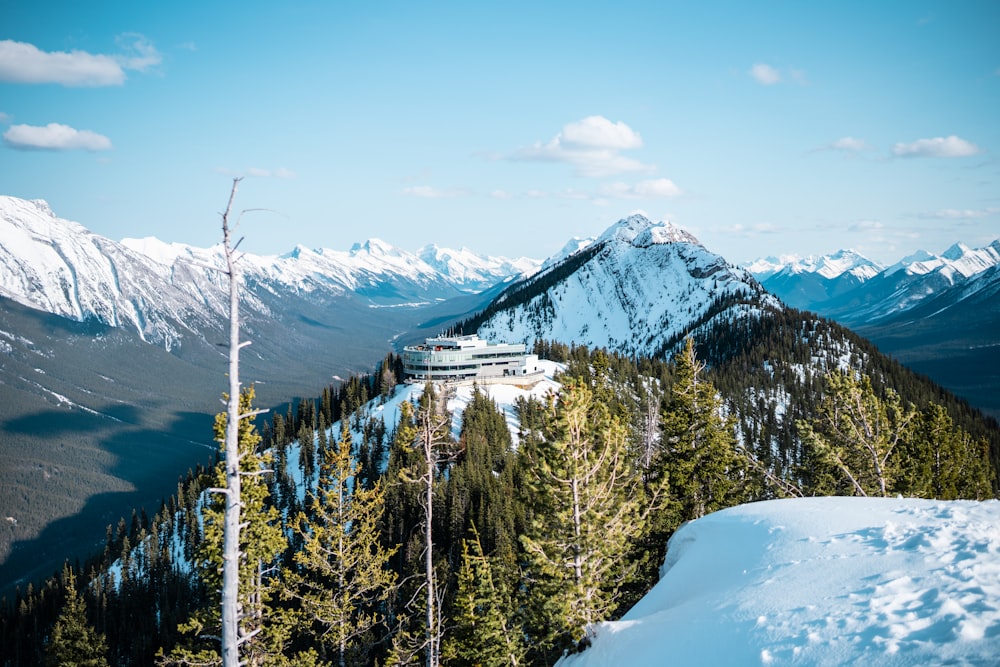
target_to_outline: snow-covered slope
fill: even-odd
[[[108,325],[137,331],[145,340],[171,347],[188,335],[222,325],[227,312],[221,246],[204,249],[152,239],[124,239],[120,244],[92,233],[78,223],[57,217],[44,201],[0,196],[0,294],[24,305],[78,321],[95,320]],[[280,319],[280,295],[291,293],[325,302],[352,293],[377,306],[428,303],[483,289],[506,279],[533,271],[539,263],[528,259],[510,260],[500,257],[479,257],[468,251],[433,250],[424,253],[436,259],[434,267],[419,257],[374,238],[345,252],[299,246],[287,254],[271,256],[245,255],[241,262],[247,286],[243,302],[249,317]]]
[[[691,234],[666,222],[653,222],[639,214],[614,223],[594,243],[540,272],[531,279],[514,286],[521,294],[521,302],[506,308],[503,300],[513,302],[517,297],[508,292],[493,303],[497,311],[479,326],[479,334],[487,339],[532,342],[540,337],[617,350],[629,354],[658,354],[692,329],[712,317],[717,309],[738,309],[737,304],[778,303],[765,292],[747,271],[728,265],[723,258],[708,251]],[[756,306],[744,305],[750,311]]]
[[[1000,263],[1000,239],[987,246],[975,249],[956,243],[939,256],[922,251],[910,256],[887,268],[854,293],[846,294],[823,305],[823,311],[831,316],[851,323],[870,322],[897,315],[915,307],[930,298],[939,299],[954,291],[956,301],[970,279]]]
[[[975,249],[961,243],[956,243],[939,255],[934,255],[925,251],[920,251],[887,268],[884,274],[889,275],[903,270],[911,275],[924,275],[934,272],[939,273],[953,281],[970,277],[1000,263],[1000,239],[987,246]]]
[[[1000,501],[988,502],[826,497],[762,502],[723,510],[683,526],[671,538],[660,582],[619,621],[597,624],[591,647],[558,663],[563,667],[691,665],[866,665],[875,666],[946,665],[996,665],[1000,652]]]
[[[210,326],[217,312],[225,312],[225,301],[216,276],[196,271],[182,271],[187,279],[174,281],[170,267],[151,262],[143,255],[124,246],[92,233],[77,223],[58,218],[43,200],[28,201],[10,197],[0,197],[0,294],[24,305],[77,321],[95,320],[113,327],[122,327],[136,331],[146,340],[169,345],[192,327]]]

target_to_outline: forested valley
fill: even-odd
[[[847,371],[835,368],[796,379],[811,391],[790,396],[767,366],[732,326],[729,335],[683,341],[671,360],[631,357],[554,342],[537,342],[535,353],[562,364],[560,393],[518,401],[519,430],[513,438],[503,413],[484,391],[476,391],[461,416],[460,437],[454,437],[444,388],[430,386],[399,404],[398,422],[386,423],[377,409],[403,390],[401,358],[389,353],[374,372],[324,389],[319,397],[240,424],[243,481],[240,584],[244,659],[248,665],[551,665],[566,652],[586,650],[590,623],[619,617],[655,583],[670,535],[683,523],[731,505],[779,497],[817,495],[879,495],[982,499],[995,496],[997,426],[893,363]],[[0,623],[3,664],[219,665],[221,544],[221,464],[191,470],[153,517],[139,511],[107,528],[105,549],[86,562],[67,563],[61,572],[3,602]],[[794,341],[797,322],[775,323],[770,336]],[[761,398],[768,393],[786,393],[780,410]],[[253,407],[253,387],[240,396],[246,413]],[[220,441],[226,415],[215,421]]]

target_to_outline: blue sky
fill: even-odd
[[[47,199],[56,213],[112,238],[151,236],[206,247],[220,238],[219,221],[233,175],[243,175],[236,207],[270,209],[243,218],[244,248],[259,253],[282,253],[297,245],[341,249],[374,236],[411,251],[428,242],[493,254],[548,257],[573,236],[592,236],[633,211],[676,222],[733,263],[781,253],[826,253],[848,246],[885,263],[921,248],[939,253],[955,241],[981,246],[1000,236],[1000,2],[548,2],[58,2],[2,0],[0,9],[0,194]]]

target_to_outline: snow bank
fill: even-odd
[[[560,662],[561,667],[672,665],[979,665],[1000,665],[1000,502],[851,498],[810,498],[762,502],[723,510],[681,527],[671,540],[659,583],[619,621],[598,624],[591,648]]]

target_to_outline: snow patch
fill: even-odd
[[[682,526],[671,539],[660,582],[619,621],[597,624],[590,649],[559,662],[564,667],[584,667],[615,664],[635,666],[661,665],[667,655],[672,663],[690,665],[810,664],[839,665],[994,664],[1000,652],[1000,502],[948,501],[828,497],[760,502],[724,510]]]

